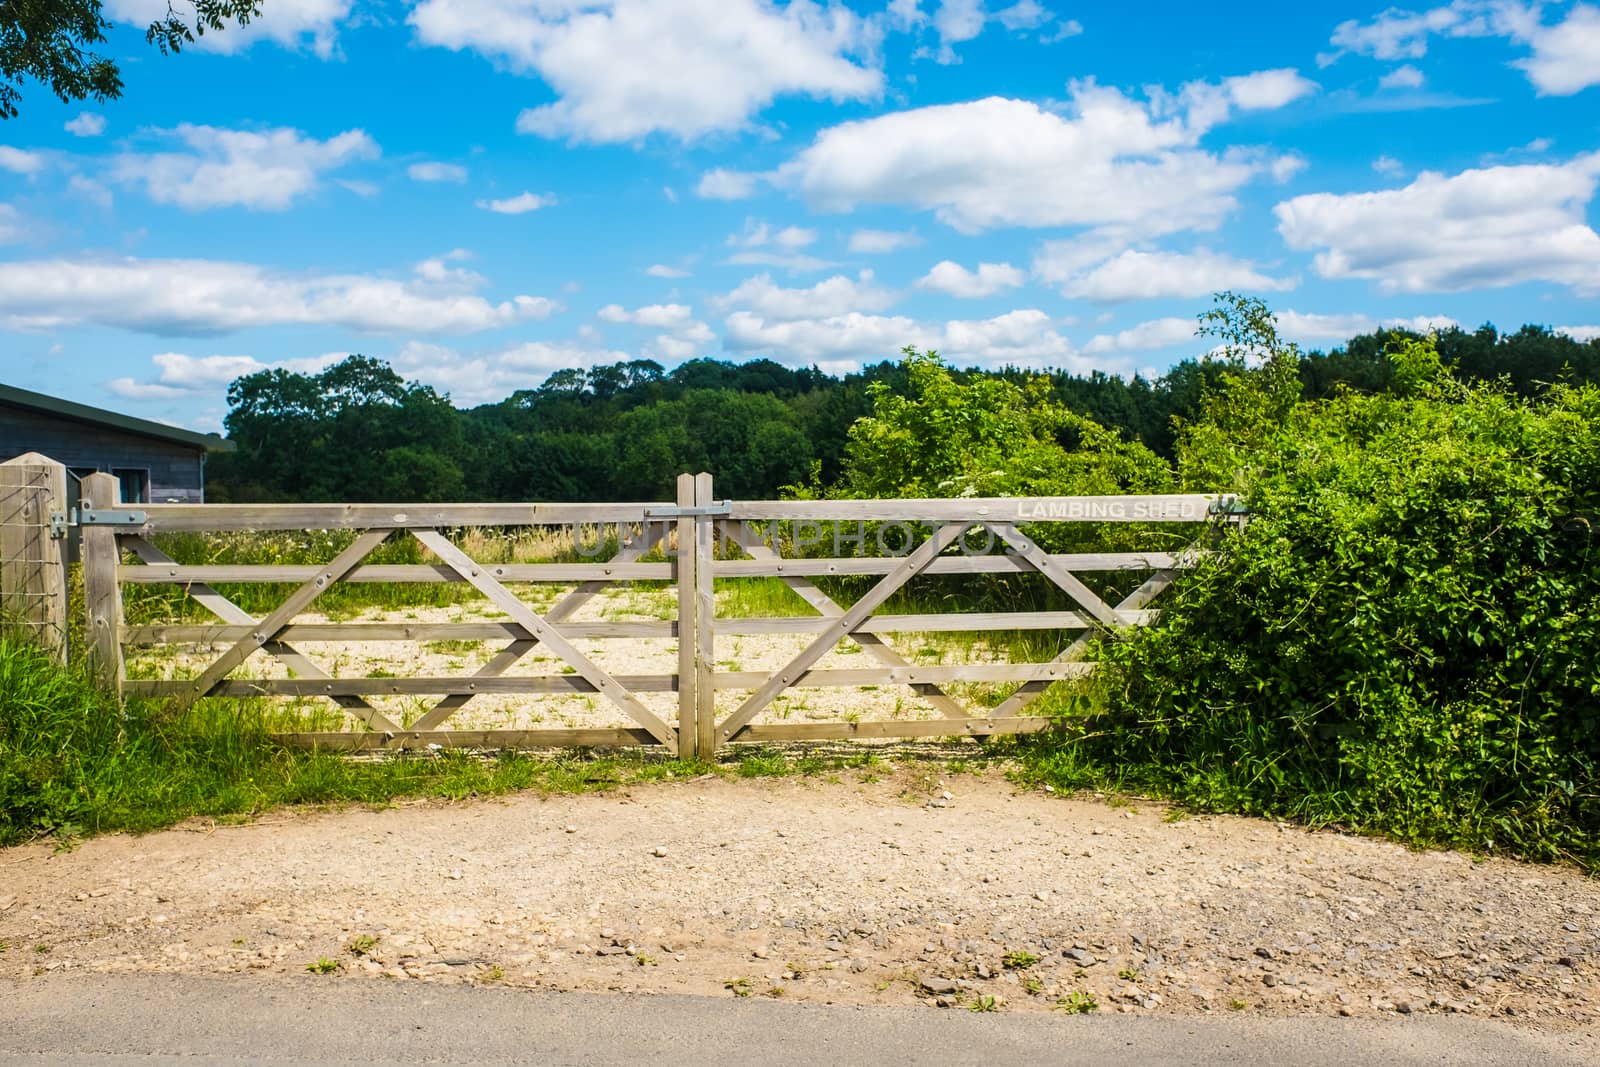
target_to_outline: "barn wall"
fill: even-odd
[[[201,502],[203,490],[202,450],[122,431],[109,427],[74,421],[22,408],[0,405],[0,459],[32,451],[41,453],[71,468],[91,468],[109,473],[113,468],[145,468],[149,470],[150,501]]]

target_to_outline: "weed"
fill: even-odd
[[[1026,975],[1021,978],[1020,983],[1022,989],[1028,994],[1037,996],[1043,991],[1043,981],[1036,976],[1030,975]]]
[[[306,970],[311,973],[324,975],[334,973],[341,969],[343,965],[341,961],[326,957],[322,957],[306,965]]]
[[[751,979],[747,977],[739,977],[723,981],[724,987],[732,992],[736,998],[746,998],[752,996],[753,988]]]
[[[1121,969],[1117,972],[1118,978],[1124,981],[1132,983],[1137,983],[1142,977],[1141,972],[1135,968],[1129,967]]]
[[[1074,990],[1064,997],[1057,1000],[1055,1007],[1057,1011],[1067,1014],[1086,1014],[1096,1011],[1098,1007],[1098,1002],[1092,993],[1082,990]]]
[[[997,996],[984,994],[976,997],[968,1004],[968,1010],[975,1013],[984,1013],[997,1011],[1003,1003],[1003,999]]]
[[[635,957],[636,964],[640,967],[658,966],[658,960],[656,956],[642,952],[638,952]]]
[[[427,642],[423,646],[427,651],[440,654],[451,654],[472,651],[480,647],[480,642],[472,640],[447,639]]]
[[[1230,1000],[1228,1003],[1229,1008],[1236,1011],[1243,1010],[1248,1007],[1248,1003],[1244,1000],[1235,998]]]
[[[1020,970],[1029,968],[1039,962],[1040,956],[1024,950],[1013,950],[1005,953],[1002,958],[1002,965],[1007,968]]]
[[[480,978],[481,981],[491,983],[502,981],[505,977],[505,973],[502,967],[498,964],[492,964],[481,973]]]
[[[50,945],[43,943],[38,943],[33,946],[33,950],[35,954],[49,954],[52,950]]]
[[[358,957],[367,955],[378,944],[378,937],[371,935],[363,934],[355,937],[345,946],[348,953]]]

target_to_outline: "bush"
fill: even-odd
[[[1179,470],[1186,484],[1241,470],[1254,517],[1218,558],[1169,591],[1158,626],[1106,647],[1105,705],[1069,763],[1118,769],[1197,808],[1289,816],[1389,833],[1414,842],[1505,848],[1530,857],[1600,859],[1600,551],[1594,532],[1600,503],[1600,389],[1556,387],[1528,401],[1497,385],[1456,385],[1426,341],[1410,340],[1395,349],[1397,394],[1365,396],[1344,392],[1324,401],[1273,407],[1271,371],[1232,373],[1202,424],[1184,429]]]

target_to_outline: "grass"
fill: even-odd
[[[687,779],[709,773],[746,778],[823,775],[852,770],[862,782],[874,779],[881,761],[872,751],[827,755],[751,746],[730,746],[720,763],[682,761],[644,750],[622,754],[573,750],[558,755],[445,751],[350,758],[336,753],[283,749],[270,740],[272,730],[303,725],[294,711],[260,701],[209,699],[176,716],[154,702],[131,700],[120,704],[80,668],[63,668],[28,642],[0,633],[0,846],[49,837],[68,849],[84,836],[103,832],[155,830],[194,816],[237,821],[286,805],[385,804],[406,796],[455,800],[528,791],[550,794],[607,791],[638,783]],[[364,936],[351,941],[349,952],[359,955],[372,947]]]
[[[529,790],[550,793],[578,793],[703,774],[709,767],[640,753],[626,756],[573,753],[554,757],[511,753],[485,758],[457,751],[354,760],[329,752],[289,751],[273,745],[268,735],[284,712],[253,701],[207,700],[180,716],[169,715],[157,704],[132,700],[120,705],[80,669],[63,669],[35,647],[14,637],[0,635],[0,845],[50,836],[69,841],[94,832],[155,830],[188,817],[248,817],[282,805],[356,803],[380,805],[401,797],[434,797],[455,800]]]

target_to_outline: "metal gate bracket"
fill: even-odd
[[[148,521],[148,515],[144,510],[121,509],[101,509],[77,508],[76,525],[83,526],[144,526]]]
[[[687,506],[667,506],[648,508],[643,511],[645,519],[655,519],[726,516],[731,514],[732,500],[724,500],[703,505]]]

